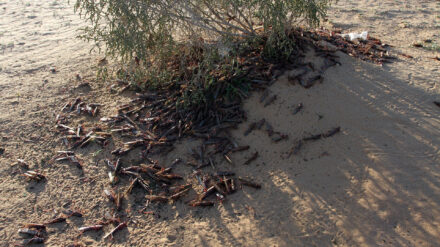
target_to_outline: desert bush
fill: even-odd
[[[84,28],[82,38],[95,41],[99,46],[103,45],[107,54],[119,58],[124,62],[136,61],[136,72],[131,68],[121,69],[118,74],[126,78],[135,78],[139,86],[161,85],[165,83],[187,82],[190,88],[205,89],[217,81],[219,74],[224,77],[226,73],[239,73],[236,58],[234,58],[244,44],[250,46],[262,46],[263,54],[267,59],[280,60],[287,60],[295,48],[295,42],[288,37],[288,31],[292,26],[300,24],[316,25],[325,14],[326,8],[331,0],[77,0],[75,6],[76,10],[92,24]]]

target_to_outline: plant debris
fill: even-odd
[[[358,58],[365,61],[370,61],[377,64],[381,65],[384,63],[389,63],[393,61],[396,57],[390,55],[388,49],[389,45],[383,44],[381,40],[374,38],[369,36],[366,40],[359,40],[351,41],[343,37],[341,30],[337,30],[331,31],[323,29],[315,32],[304,32],[304,35],[309,38],[316,42],[319,42],[323,40],[328,42],[337,47],[338,50],[343,52],[353,57]],[[319,51],[317,55],[322,56],[327,56],[331,61],[334,57],[333,53],[329,56],[325,49],[323,51]],[[335,59],[333,62],[338,63]]]

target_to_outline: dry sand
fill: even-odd
[[[289,140],[274,145],[263,132],[255,131],[244,138],[247,122],[232,133],[239,143],[252,145],[250,152],[232,155],[235,165],[231,168],[240,175],[249,175],[264,186],[258,191],[248,188],[229,197],[225,203],[214,208],[195,209],[178,202],[174,205],[152,206],[157,215],[142,215],[136,211],[142,207],[136,201],[142,199],[135,195],[125,205],[132,220],[127,229],[115,236],[114,242],[103,241],[103,233],[85,234],[77,242],[91,246],[256,246],[440,246],[440,216],[440,109],[431,102],[439,99],[440,62],[430,59],[440,53],[411,47],[412,42],[430,39],[440,44],[440,1],[406,1],[376,0],[356,1],[340,0],[330,11],[328,25],[350,31],[370,31],[373,35],[394,46],[393,53],[402,52],[414,56],[412,60],[402,57],[394,63],[381,67],[340,54],[342,66],[331,68],[325,74],[324,82],[307,90],[289,84],[284,76],[269,89],[279,96],[275,103],[265,108],[258,102],[259,94],[255,93],[244,103],[251,122],[265,117],[278,131],[289,133]],[[111,208],[101,193],[108,186],[105,167],[97,162],[108,154],[102,153],[92,156],[99,149],[96,145],[87,148],[80,154],[87,164],[83,175],[67,164],[46,164],[55,151],[62,148],[54,131],[54,118],[65,100],[81,95],[86,100],[105,104],[101,115],[111,115],[116,105],[128,100],[129,95],[116,96],[109,94],[103,84],[92,84],[92,89],[75,89],[77,72],[86,77],[92,73],[89,67],[96,64],[95,55],[88,55],[89,45],[75,39],[75,31],[81,23],[67,4],[47,1],[34,2],[0,1],[0,28],[1,32],[0,77],[0,146],[6,149],[0,160],[0,246],[10,246],[18,239],[17,230],[21,223],[46,221],[65,208],[78,208],[84,211],[85,217],[50,227],[46,246],[63,246],[73,243],[79,226],[93,223]],[[323,131],[336,126],[342,127],[342,134],[308,144],[296,155],[289,158],[285,156],[296,140],[306,135]],[[38,184],[25,182],[17,166],[12,166],[17,158],[26,160],[49,177],[48,182]],[[186,151],[181,143],[176,151],[167,157],[158,157],[165,165]],[[254,151],[260,152],[260,159],[244,167],[242,162]],[[294,104],[304,103],[304,110],[295,116],[291,114]],[[93,121],[85,117],[71,117],[75,123]],[[137,153],[123,159],[127,163],[134,160]],[[190,173],[186,167],[178,167],[177,172]],[[59,72],[51,73],[49,67],[56,67]],[[228,168],[229,164],[219,163],[220,167]]]

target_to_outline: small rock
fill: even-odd
[[[5,151],[5,149],[4,148],[0,148],[0,155],[2,155]]]
[[[50,67],[49,71],[52,73],[57,73],[58,72],[56,68],[54,67]]]

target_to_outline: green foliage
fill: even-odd
[[[265,33],[271,32],[280,35],[293,24],[304,21],[312,25],[318,24],[320,17],[323,17],[330,0],[176,0],[163,0],[159,1],[147,0],[76,0],[75,9],[91,22],[91,26],[85,28],[83,37],[106,45],[106,50],[112,55],[119,55],[126,59],[135,56],[146,61],[152,55],[157,59],[167,55],[181,39],[186,41],[190,36],[193,41],[201,38],[213,40],[228,39],[232,37],[246,37],[257,36],[261,31]]]
[[[247,82],[240,74],[240,64],[237,59],[239,54],[244,50],[258,47],[262,49],[261,55],[266,59],[278,62],[288,61],[292,53],[296,49],[294,40],[288,37],[288,30],[300,23],[312,25],[318,24],[331,0],[159,0],[76,0],[75,8],[82,16],[90,21],[91,25],[86,27],[81,37],[94,42],[100,47],[104,46],[106,54],[121,59],[123,66],[117,74],[118,77],[128,80],[139,88],[162,87],[172,85],[184,85],[185,89],[184,97],[186,102],[207,102],[207,94],[219,83],[226,84],[225,91],[228,97],[245,97],[247,93]],[[101,75],[107,76],[107,71],[101,71]],[[137,66],[132,66],[135,58]]]

